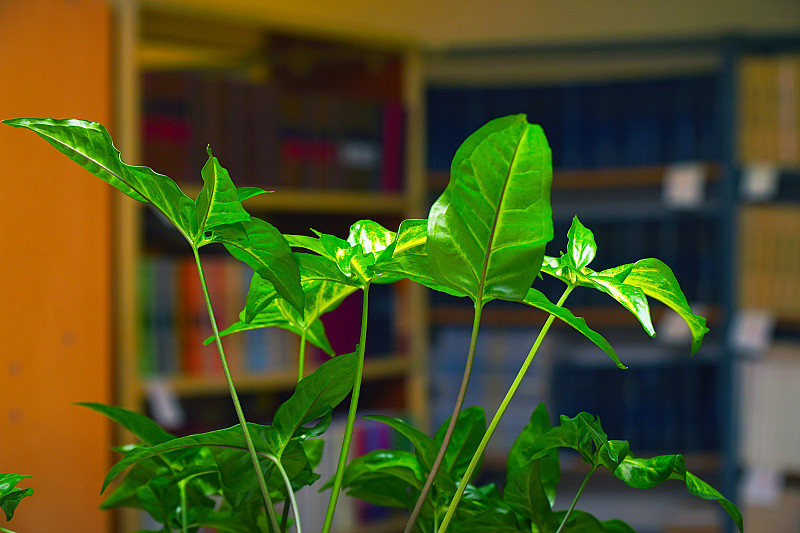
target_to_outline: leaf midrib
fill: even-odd
[[[488,243],[484,255],[484,259],[478,287],[478,293],[476,301],[482,305],[485,288],[486,278],[488,271],[488,266],[489,258],[493,249],[492,246],[497,230],[501,207],[510,182],[515,160],[521,144],[528,134],[527,129],[524,129],[522,136],[517,143],[514,149],[506,175],[498,202],[497,208],[494,215]]]

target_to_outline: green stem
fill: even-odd
[[[304,375],[304,365],[306,345],[306,338],[308,329],[304,328],[301,335],[298,360],[298,377],[297,379],[298,383],[303,379]]]
[[[523,364],[488,427],[465,473],[449,506],[438,533],[444,533],[449,525],[466,487],[483,455],[483,453],[507,408],[520,385],[538,350],[545,336],[549,330],[555,318],[554,314],[550,315],[547,319]],[[556,305],[561,307],[575,286],[569,284]]]
[[[294,492],[292,489],[291,483],[286,472],[278,458],[270,454],[263,454],[264,456],[275,464],[283,480],[286,487],[288,500],[294,512],[296,533],[302,533],[299,512]]]
[[[407,523],[403,533],[411,533],[420,513],[443,461],[465,398],[467,387],[469,383],[475,352],[483,305],[476,301],[470,343],[461,384],[447,430],[430,472]]]
[[[353,433],[356,416],[363,372],[367,326],[369,283],[363,286],[363,299],[360,338],[358,348],[358,363],[352,391],[350,406],[333,486],[324,522],[322,533],[329,533],[332,526],[334,514],[343,480],[344,473]]]
[[[594,464],[589,471],[584,479],[575,496],[560,525],[556,532],[557,533],[561,533],[564,528],[582,493],[586,487],[590,478],[595,471],[598,467],[598,465]]]
[[[188,533],[188,524],[187,507],[186,484],[187,480],[183,480],[178,483],[180,496],[181,513],[182,533]]]
[[[209,293],[197,246],[192,246],[193,251],[211,325],[220,358],[223,371],[238,420],[240,424],[246,444],[260,488],[268,517],[274,531],[278,531],[278,523],[263,473],[260,467],[259,459],[254,446],[232,378],[222,344],[212,306]]]
[[[281,527],[280,531],[285,532],[287,528],[288,518],[291,506],[290,506],[287,501],[283,508],[281,518]]]

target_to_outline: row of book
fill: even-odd
[[[470,382],[463,406],[479,406],[484,408],[488,423],[494,415],[536,339],[539,329],[527,328],[482,328],[478,336]],[[451,415],[461,382],[471,337],[470,327],[453,325],[437,328],[434,332],[429,366],[430,376],[431,419],[433,427],[437,427]],[[487,455],[505,455],[539,403],[548,399],[549,395],[552,354],[552,345],[546,340],[540,349],[513,401],[509,405],[502,423],[498,427],[487,449]]]
[[[212,344],[204,346],[203,341],[212,335],[207,309],[193,257],[165,254],[144,255],[139,263],[141,324],[140,333],[141,371],[144,376],[181,376],[218,377],[223,374],[216,346]],[[230,368],[234,373],[263,374],[275,371],[288,371],[296,368],[300,339],[293,333],[275,326],[239,332],[222,338]],[[203,259],[203,268],[218,325],[221,330],[236,321],[244,306],[253,271],[244,264],[222,256],[211,256]],[[399,303],[392,286],[377,285],[370,292],[367,351],[370,357],[391,355],[397,351],[394,323]],[[357,292],[346,299],[338,308],[322,317],[330,343],[336,354],[355,351],[359,339],[361,308],[361,293]],[[308,361],[320,363],[329,357],[323,351],[309,345],[306,352]]]
[[[141,371],[144,376],[222,376],[222,369],[216,346],[202,344],[212,333],[207,309],[194,259],[190,257],[167,255],[147,255],[140,260],[140,305],[142,326],[140,330]],[[223,342],[231,370],[253,373],[287,369],[295,364],[298,345],[293,334],[279,328],[262,328],[223,337]],[[238,320],[238,313],[243,308],[253,271],[243,264],[223,257],[210,257],[203,260],[203,267],[217,321],[221,329]]]
[[[143,159],[145,164],[178,181],[188,183],[199,183],[208,145],[237,184],[267,187],[394,191],[402,189],[405,119],[404,109],[399,102],[338,94],[289,92],[270,84],[205,72],[168,72],[145,72],[143,80]]]
[[[740,160],[745,163],[771,162],[781,166],[796,167],[800,166],[800,54],[780,54],[778,55],[749,55],[742,59],[739,68],[739,104],[738,108],[739,154]]]
[[[739,305],[745,308],[769,311],[775,318],[794,320],[800,319],[800,207],[793,205],[748,205],[740,211],[739,226],[738,260],[739,268]]]
[[[519,113],[526,113],[529,121],[542,126],[550,144],[555,168],[570,169],[652,165],[683,161],[719,159],[719,148],[717,78],[714,74],[696,74],[688,76],[618,81],[600,81],[532,86],[455,88],[449,87],[431,87],[427,94],[428,113],[427,117],[429,169],[439,171],[448,169],[457,148],[468,135],[490,120],[502,116]]]
[[[552,402],[553,412],[573,417],[583,410],[600,417],[603,428],[610,438],[629,441],[633,453],[672,453],[717,450],[721,442],[722,418],[721,398],[722,374],[721,366],[714,360],[690,360],[687,354],[675,354],[663,346],[652,344],[640,346],[614,346],[619,356],[630,367],[624,371],[616,368],[601,351],[580,355],[580,349],[568,349],[558,356],[553,368]]]
[[[562,414],[572,417],[585,410],[599,417],[610,439],[628,440],[635,452],[665,452],[714,450],[718,447],[722,420],[720,416],[721,368],[716,360],[697,361],[675,353],[676,349],[664,344],[639,345],[613,342],[618,354],[629,367],[625,371],[618,369],[598,347],[570,336],[554,333],[547,337],[509,407],[488,449],[489,454],[503,455],[508,450],[538,404],[545,401],[554,424]],[[493,416],[532,346],[538,332],[530,328],[492,328],[483,328],[479,335],[472,375],[464,405],[484,406],[488,418]],[[462,326],[443,326],[435,332],[430,364],[432,415],[434,424],[441,423],[450,415],[461,380],[470,338],[470,329]]]

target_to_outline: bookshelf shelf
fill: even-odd
[[[408,195],[398,192],[347,191],[315,189],[287,189],[279,187],[264,187],[268,190],[275,190],[270,194],[263,194],[247,200],[245,204],[247,208],[256,211],[283,213],[347,214],[357,213],[365,215],[393,215],[400,216],[409,212],[411,204]],[[194,198],[199,191],[199,187],[186,187],[184,191]]]
[[[236,378],[237,391],[245,393],[251,392],[266,393],[292,390],[297,383],[297,372],[291,369],[286,369],[259,374],[252,374]],[[227,394],[228,390],[226,382],[221,378],[193,377],[182,376],[160,381],[176,394],[181,397],[217,396]],[[363,378],[365,382],[404,377],[409,369],[407,356],[385,355],[368,359],[365,363]],[[307,374],[313,371],[315,366],[311,365],[308,369]]]

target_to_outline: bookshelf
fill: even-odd
[[[117,10],[119,91],[118,129],[124,133],[119,146],[123,154],[175,179],[187,194],[196,195],[207,143],[238,185],[256,185],[276,192],[247,201],[247,209],[285,233],[308,234],[310,228],[345,237],[350,223],[369,217],[392,229],[402,220],[424,215],[420,56],[412,43],[345,36],[314,37],[299,29],[285,30],[233,17],[207,18],[192,11],[159,10],[157,5],[122,3]],[[214,350],[199,345],[210,331],[203,322],[199,295],[180,243],[150,210],[121,198],[116,207],[119,363],[118,404],[136,410],[148,410],[158,419],[173,422],[175,432],[201,431],[236,423],[226,409],[227,388],[217,366]],[[424,427],[427,423],[425,360],[427,343],[425,298],[419,289],[403,283],[371,289],[370,324],[361,406],[364,413],[377,411],[405,415]],[[248,420],[268,424],[276,406],[292,392],[297,379],[292,356],[300,344],[290,333],[272,328],[227,337],[223,339]],[[221,328],[237,320],[251,273],[233,261],[210,253],[203,256]],[[335,350],[341,354],[355,349],[349,310],[360,307],[357,294],[347,299],[338,310],[323,318]],[[340,524],[344,531],[362,525],[365,531],[392,528],[393,517],[355,508],[341,513],[354,521]],[[311,349],[309,371],[326,356]],[[170,405],[159,413],[157,397]],[[123,518],[131,525],[136,517]]]
[[[505,114],[526,112],[530,121],[542,125],[553,150],[554,172],[552,198],[556,236],[546,252],[553,256],[563,249],[570,218],[575,214],[596,234],[599,268],[656,256],[672,267],[690,302],[708,319],[711,330],[700,352],[690,360],[685,336],[670,326],[670,313],[656,307],[653,314],[659,338],[651,342],[631,316],[609,306],[610,300],[600,294],[573,294],[566,304],[610,340],[630,369],[622,373],[567,332],[553,331],[521,403],[530,407],[547,400],[552,412],[573,415],[584,409],[600,416],[609,435],[627,439],[637,455],[681,450],[729,495],[737,497],[740,469],[737,355],[729,340],[733,319],[744,306],[771,309],[782,332],[797,339],[796,261],[775,261],[797,249],[798,86],[797,38],[725,37],[709,39],[582,43],[558,45],[438,50],[427,64],[429,198],[435,198],[447,183],[449,162],[461,141],[484,122]],[[449,398],[440,383],[460,371],[457,352],[469,335],[470,311],[454,299],[435,295],[431,301],[433,351],[446,362],[431,361],[432,401]],[[520,359],[529,347],[515,340],[526,329],[531,340],[544,319],[540,313],[500,305],[484,310],[487,359],[498,357],[510,346],[520,345]],[[507,387],[516,369],[497,369],[491,385],[482,384],[468,401],[490,407],[496,404],[493,389]],[[557,294],[558,284],[547,278],[537,287],[547,294]],[[660,433],[646,422],[651,416],[664,420],[667,428]],[[508,426],[521,426],[529,413],[519,412],[508,421]],[[747,206],[747,181],[760,200]],[[449,411],[434,406],[435,424]],[[672,180],[694,182],[683,192]],[[496,444],[501,454],[511,441]]]

